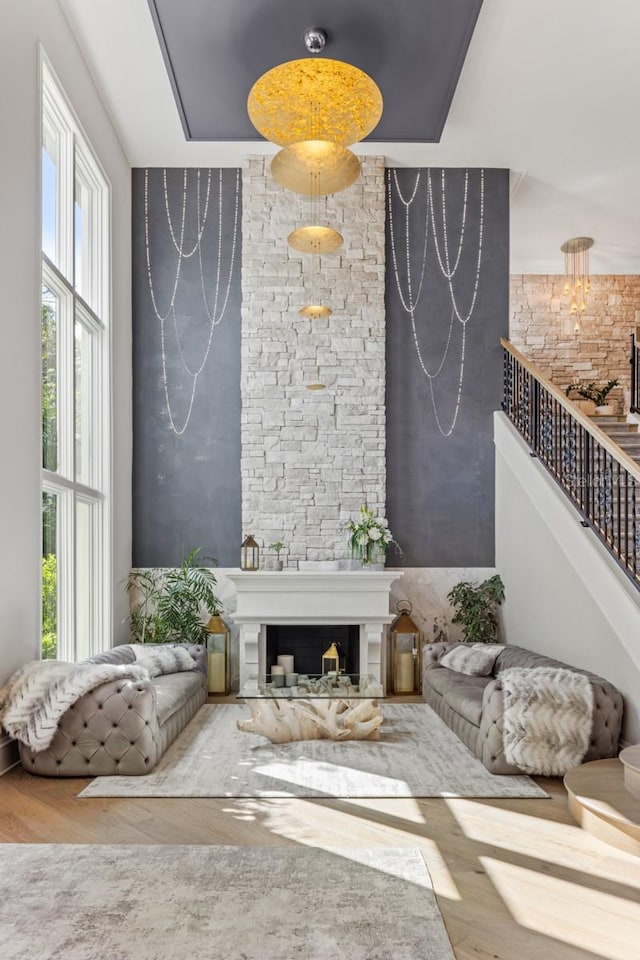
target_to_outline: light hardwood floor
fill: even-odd
[[[225,844],[273,846],[292,844],[339,848],[383,845],[417,847],[424,853],[457,960],[569,960],[601,958],[608,960],[638,960],[640,956],[640,859],[606,845],[575,826],[568,812],[565,789],[558,780],[538,780],[552,799],[503,800],[441,799],[413,800],[195,799],[76,799],[86,780],[57,780],[33,777],[17,766],[0,779],[0,842],[40,843]]]

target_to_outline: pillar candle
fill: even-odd
[[[413,692],[414,688],[414,661],[413,654],[409,652],[399,652],[397,660],[396,689],[395,693],[404,693]]]
[[[277,658],[278,665],[283,667],[285,675],[294,672],[294,657],[291,655],[279,655]]]
[[[208,688],[210,693],[226,693],[225,670],[225,652],[210,652],[208,655]]]

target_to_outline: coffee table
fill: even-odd
[[[377,700],[384,697],[382,685],[371,675],[330,675],[300,676],[295,686],[276,686],[276,678],[268,675],[250,677],[237,695],[238,699],[244,700],[250,711],[251,719],[237,722],[238,730],[264,735],[275,744],[312,739],[351,740],[378,740],[383,717]]]

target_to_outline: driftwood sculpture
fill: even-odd
[[[379,740],[379,731],[383,718],[378,704],[372,699],[349,699],[324,697],[316,699],[252,699],[246,701],[252,719],[237,722],[238,730],[264,735],[273,743],[285,743],[294,741],[314,739],[349,740]]]

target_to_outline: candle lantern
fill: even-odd
[[[241,552],[241,569],[245,571],[257,571],[259,568],[259,547],[253,535],[249,534],[242,543]]]
[[[391,643],[392,691],[396,694],[412,694],[419,693],[421,688],[421,663],[420,634],[419,629],[411,618],[412,606],[409,601],[400,601],[396,607],[398,615],[391,625],[390,633]]]
[[[229,645],[230,631],[224,620],[218,615],[213,615],[206,625],[207,639],[206,643],[208,666],[208,693],[228,695],[229,691]]]
[[[322,656],[322,675],[326,674],[330,672],[340,673],[340,653],[335,643],[331,643],[329,647]]]

